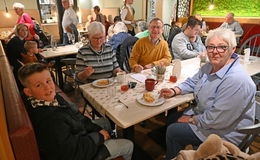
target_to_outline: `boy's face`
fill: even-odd
[[[38,50],[37,45],[35,45],[33,46],[29,49],[30,54],[31,53],[37,54],[38,52]]]
[[[24,92],[27,96],[37,98],[35,99],[49,101],[53,101],[55,96],[55,86],[51,76],[48,70],[45,70],[41,72],[37,72],[28,77],[26,80],[27,87],[25,89],[24,87]]]

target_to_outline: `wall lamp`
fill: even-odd
[[[5,8],[6,11],[5,16],[8,18],[11,16],[9,12],[8,11],[7,4],[6,6],[6,1],[4,0]]]
[[[214,9],[214,5],[213,0],[210,0],[209,10],[213,10]]]

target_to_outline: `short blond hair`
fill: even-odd
[[[27,41],[24,43],[24,47],[27,53],[29,50],[30,49],[36,46],[37,48],[37,42],[33,41]]]

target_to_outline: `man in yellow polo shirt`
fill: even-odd
[[[149,26],[149,35],[150,36],[139,39],[134,46],[130,57],[129,62],[132,72],[140,72],[144,69],[148,69],[154,67],[152,66],[160,65],[162,64],[166,66],[170,64],[172,57],[171,57],[167,42],[162,38],[163,27],[163,23],[161,19],[157,18],[155,18],[150,21]]]

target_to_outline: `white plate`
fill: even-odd
[[[94,81],[93,80],[92,85],[99,88],[103,88],[113,85],[114,81],[111,79],[99,79]],[[109,80],[109,84],[107,85],[99,85],[96,83],[102,80]]]
[[[146,102],[143,98],[143,94],[137,96],[136,101],[137,99],[137,102],[143,105],[148,106],[157,106],[162,105],[165,101],[165,99],[163,97],[159,98],[159,94],[151,93],[155,97],[155,101],[151,103]]]

